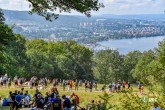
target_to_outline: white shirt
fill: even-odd
[[[30,100],[29,96],[26,96],[24,99],[24,103],[25,105],[29,105]]]

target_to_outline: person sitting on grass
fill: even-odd
[[[104,110],[102,109],[106,110],[106,107],[104,103],[101,103],[100,99],[97,104],[97,110]]]
[[[96,108],[96,106],[94,100],[91,100],[91,103],[87,105],[87,106],[86,110],[95,110]]]
[[[29,108],[30,102],[30,98],[26,92],[24,95],[24,108]]]
[[[63,102],[63,106],[64,110],[71,110],[71,103],[70,99],[65,96],[67,95],[63,95],[62,98],[64,101]]]
[[[158,103],[156,101],[154,104],[154,108],[151,110],[160,110],[162,109],[158,108]]]
[[[52,98],[50,99],[51,105],[51,110],[63,110],[63,107],[62,100],[61,100],[59,95],[57,95],[56,98]]]
[[[12,110],[13,103],[12,98],[12,90],[11,92],[10,90],[9,95],[7,99],[7,103],[9,104],[10,108],[10,110]]]
[[[51,91],[50,97],[52,98],[56,98],[56,95],[60,94],[59,93],[56,87],[53,87],[49,90]]]
[[[35,101],[34,106],[35,108],[36,106],[37,110],[43,110],[44,108],[44,99],[43,99],[41,94],[38,94],[37,96],[37,100]]]
[[[72,93],[70,97],[70,98],[72,102],[73,103],[71,103],[74,108],[77,109],[77,107],[80,102],[80,98],[78,97],[79,96],[74,93]]]

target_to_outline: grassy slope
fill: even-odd
[[[92,90],[95,92],[85,92],[84,87],[79,88],[79,91],[77,92],[76,93],[73,89],[72,91],[73,92],[71,92],[65,91],[62,90],[62,87],[59,86],[58,88],[60,95],[63,95],[64,94],[69,96],[71,93],[74,92],[80,97],[80,102],[81,102],[80,106],[85,107],[93,98],[96,101],[100,100],[99,97],[99,95],[103,95],[103,92],[99,91],[96,91]],[[8,96],[9,91],[15,92],[13,91],[16,90],[20,90],[20,88],[16,88],[12,87],[10,89],[8,88],[0,88],[0,96],[3,100],[3,98]],[[119,96],[120,98],[121,93],[110,93],[108,94],[112,94],[114,95],[110,101],[112,103],[116,105],[119,105],[120,103]],[[25,90],[28,90],[31,95],[31,97],[34,93],[35,89],[30,89],[25,87]],[[48,89],[52,86],[50,86],[45,90],[40,90],[40,92],[44,95],[46,95],[44,94],[50,90]],[[138,92],[138,90],[137,86],[135,86],[133,87],[134,91],[134,92]],[[8,110],[5,108],[0,108],[0,110]],[[98,89],[101,90],[101,85],[99,85]],[[144,91],[147,92],[147,90]]]

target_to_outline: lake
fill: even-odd
[[[107,48],[118,49],[118,51],[122,54],[126,54],[130,52],[131,51],[138,50],[142,52],[145,51],[152,49],[155,49],[153,48],[158,47],[158,43],[164,39],[165,37],[165,36],[158,36],[156,37],[148,37],[138,38],[128,39],[112,40],[107,41],[97,42],[98,46],[95,47],[95,50],[105,49]]]

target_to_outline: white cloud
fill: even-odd
[[[121,5],[120,8],[121,9],[128,9],[132,6],[129,4],[123,4],[125,5]]]
[[[0,0],[0,8],[4,9],[17,10],[29,10],[29,2],[28,2],[25,0]]]
[[[144,14],[149,13],[147,14],[158,13],[163,13],[164,8],[165,10],[164,4],[165,6],[165,0],[99,0],[104,3],[105,3],[105,8],[100,10],[102,11],[98,13],[117,14]]]

